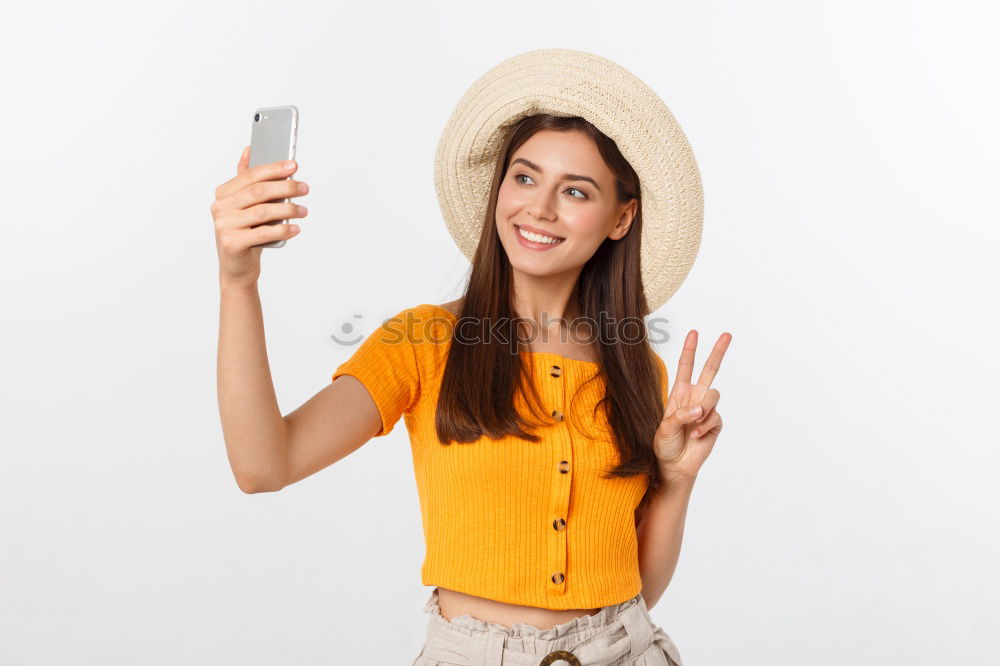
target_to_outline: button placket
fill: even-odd
[[[564,415],[566,395],[566,368],[563,362],[548,364],[545,395],[549,397],[550,413],[554,421],[550,427],[551,439],[553,444],[552,491],[547,537],[548,541],[548,577],[546,585],[547,593],[553,595],[563,595],[566,591],[567,537],[569,503],[572,484],[572,445],[567,422]]]

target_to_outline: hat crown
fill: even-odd
[[[583,117],[614,141],[640,178],[643,222],[640,263],[649,310],[656,310],[674,294],[688,274],[699,249],[703,219],[703,196],[700,174],[690,144],[673,114],[652,88],[624,67],[605,57],[573,49],[538,49],[510,57],[488,70],[464,92],[446,124],[436,148],[434,175],[436,192],[446,226],[461,252],[472,261],[484,222],[492,180],[500,149],[510,128],[525,117],[537,114]]]

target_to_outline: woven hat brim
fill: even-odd
[[[438,141],[434,171],[435,187],[446,226],[461,252],[472,261],[484,219],[498,152],[510,128],[526,116],[542,113],[583,117],[613,140],[641,180],[643,226],[640,262],[649,309],[656,310],[675,293],[689,273],[700,246],[703,217],[703,192],[699,170],[688,139],[665,103],[646,83],[613,61],[591,53],[568,49],[540,49],[514,56],[493,67],[471,85],[458,102]]]

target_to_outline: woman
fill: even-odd
[[[334,372],[331,384],[283,419],[277,408],[268,371],[258,293],[260,243],[296,235],[295,225],[255,226],[267,221],[306,215],[296,204],[266,202],[307,192],[279,163],[249,169],[245,150],[236,177],[219,187],[214,207],[222,294],[219,358],[220,409],[228,454],[238,484],[245,492],[276,491],[338,461],[375,436],[385,436],[403,416],[411,439],[427,551],[421,581],[434,588],[424,610],[429,616],[427,640],[414,664],[681,664],[677,648],[663,629],[652,624],[647,611],[662,595],[677,563],[686,508],[694,482],[721,429],[718,391],[710,387],[732,336],[720,336],[696,384],[691,384],[697,333],[688,334],[671,391],[664,362],[653,352],[639,323],[677,289],[694,261],[701,227],[701,189],[690,148],[666,107],[641,81],[609,60],[575,50],[547,49],[511,57],[480,78],[460,101],[438,144],[435,183],[448,229],[473,266],[463,298],[442,305],[420,304],[386,321]]]

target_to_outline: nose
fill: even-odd
[[[538,194],[527,209],[530,215],[537,219],[554,220],[555,216],[554,207],[550,197],[545,194]]]

